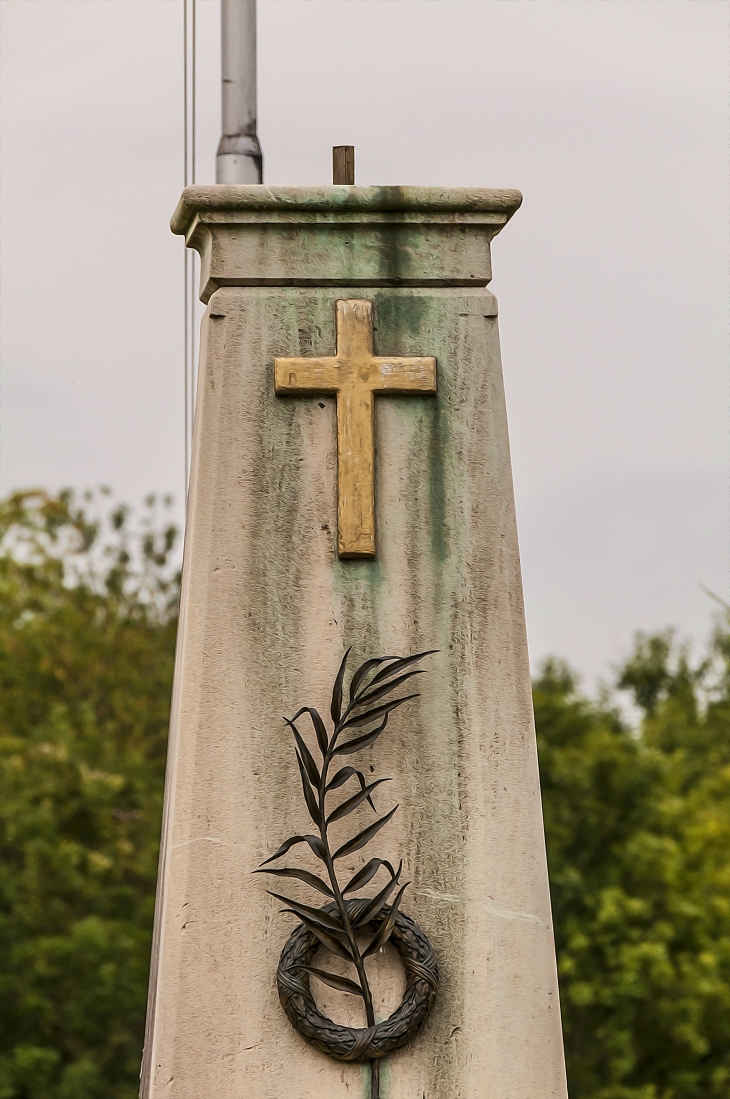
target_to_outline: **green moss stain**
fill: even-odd
[[[380,639],[375,625],[379,620],[379,605],[385,577],[379,560],[338,559],[336,556],[333,565],[333,579],[339,598],[342,636],[353,641],[355,656],[359,657],[378,648]]]
[[[426,478],[429,504],[431,549],[435,561],[440,565],[445,564],[449,553],[447,517],[447,465],[449,454],[449,419],[447,406],[450,388],[448,374],[447,345],[444,335],[446,318],[436,309],[433,296],[405,291],[395,293],[391,290],[374,293],[375,337],[377,354],[432,355],[437,358],[438,392],[435,398],[411,398],[399,400],[401,417],[415,421],[415,433],[427,432],[427,445],[419,452],[425,457],[426,467],[419,473]]]
[[[431,404],[429,420],[429,435],[427,455],[427,479],[431,527],[431,550],[434,558],[441,566],[445,563],[449,555],[448,532],[446,517],[446,500],[445,445],[448,428],[448,418],[445,414],[442,401],[438,397]]]
[[[429,332],[428,319],[430,311],[430,303],[428,298],[416,294],[385,292],[380,291],[373,294],[376,355],[434,355],[433,351],[426,346],[431,337]]]

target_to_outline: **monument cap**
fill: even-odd
[[[465,188],[324,186],[314,187],[271,187],[260,185],[197,185],[186,188],[171,221],[172,232],[185,236],[187,244],[199,251],[201,258],[200,300],[207,303],[214,291],[223,286],[424,286],[486,286],[491,278],[490,242],[522,204],[520,191],[507,189]]]

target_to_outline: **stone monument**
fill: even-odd
[[[518,208],[522,197],[509,189],[194,186],[185,190],[171,225],[201,256],[202,339],[154,944],[141,1096],[153,1099],[566,1099],[561,1030],[495,299],[490,292],[490,242]]]

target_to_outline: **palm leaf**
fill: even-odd
[[[393,890],[398,883],[403,864],[401,859],[398,870],[391,878],[390,882],[377,894],[370,901],[358,916],[356,921],[353,922],[353,926],[364,926],[379,913],[386,903]]]
[[[361,726],[375,720],[384,715],[388,715],[391,711],[404,703],[418,696],[417,692],[413,694],[396,699],[370,710],[365,713],[349,719],[343,724],[343,729],[354,727]]]
[[[298,917],[300,920],[325,947],[345,960],[354,963],[354,960],[350,951],[331,934],[316,924],[308,918],[290,909],[285,909],[284,912],[290,912]]]
[[[386,662],[399,659],[396,657],[391,657],[372,658],[364,662],[354,674],[351,681],[349,690],[350,706],[352,707],[354,698],[357,694],[358,689],[363,680],[373,669]]]
[[[369,684],[369,688],[373,687],[380,681],[400,672],[406,667],[426,657],[426,656],[435,654],[439,650],[429,650],[409,657],[396,659],[394,664],[375,675]]]
[[[352,646],[345,652],[334,684],[332,696],[330,713],[335,726],[340,720],[342,707],[343,691],[343,685],[346,669],[347,662]]]
[[[326,849],[324,843],[319,837],[311,835],[296,835],[286,840],[275,854],[263,861],[260,865],[264,866],[285,854],[295,845],[304,842],[308,844],[314,853],[321,861],[326,862]]]
[[[303,904],[285,896],[269,890],[270,895],[280,900],[286,904],[299,916],[304,916],[318,926],[336,935],[343,935],[343,928],[338,918],[321,909]]]
[[[329,792],[341,786],[351,777],[357,776],[362,790],[367,786],[366,778],[362,772],[350,766],[347,766],[340,769],[326,787],[325,792]],[[373,810],[375,809],[372,799],[368,796],[367,800]]]
[[[387,861],[376,858],[372,858],[368,863],[357,872],[353,876],[342,891],[343,895],[364,886],[370,882],[381,866],[385,866],[393,876],[394,872],[392,865]]]
[[[339,770],[326,786],[325,791],[329,792],[340,787],[352,777],[357,776],[363,789],[367,784],[364,774],[360,771],[351,766],[345,766]]]
[[[375,788],[385,782],[392,780],[388,778],[378,779],[372,784],[366,786],[335,809],[327,818],[326,822],[327,826],[332,823],[343,818],[356,809],[362,802],[366,800],[370,801],[370,795]]]
[[[298,752],[296,752],[296,757],[299,768],[303,792],[306,804],[311,817],[314,822],[317,826],[321,825],[322,814],[316,797],[313,791],[302,760]]]
[[[387,918],[366,949],[362,954],[363,958],[367,957],[386,944],[391,935],[394,928],[398,910],[403,895],[410,881],[401,887],[391,907]]]
[[[335,748],[334,754],[351,754],[374,744],[385,729],[388,721],[388,715],[386,715],[381,724],[375,729],[369,732],[344,743]]]
[[[350,766],[343,766],[327,784],[325,791],[329,792],[342,786],[350,777],[359,776],[363,786],[366,785],[363,773]]]
[[[394,680],[383,684],[371,691],[369,690],[359,698],[357,705],[358,708],[363,705],[374,702],[396,689],[410,678],[417,675],[424,674],[425,669],[417,669],[405,673]]]
[[[292,720],[294,723],[304,712],[309,715],[316,733],[317,738],[321,753],[324,755],[328,746],[328,737],[324,723],[318,711],[308,706],[304,706],[295,714]]]
[[[284,718],[285,722],[289,725],[294,734],[297,746],[301,754],[308,775],[316,789],[322,779],[313,757],[297,728],[291,720]]]
[[[330,898],[334,896],[332,890],[318,877],[314,874],[302,869],[294,868],[260,868],[252,872],[257,873],[271,874],[282,877],[291,877],[302,881]]]
[[[340,847],[337,850],[332,857],[335,860],[355,852],[365,846],[392,817],[398,808],[397,804],[390,812],[359,833]]]
[[[326,984],[341,991],[364,997],[362,989],[354,982],[342,976],[324,971],[312,966],[301,964],[293,968],[307,971]]]

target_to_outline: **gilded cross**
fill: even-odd
[[[275,392],[279,395],[335,394],[337,411],[338,555],[344,558],[371,558],[375,556],[375,436],[374,432],[375,394],[422,395],[435,394],[437,387],[436,360],[432,357],[391,357],[374,355],[372,302],[358,299],[336,301],[336,353],[334,357],[275,358]]]

